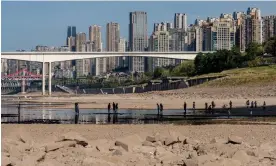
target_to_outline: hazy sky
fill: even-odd
[[[88,26],[95,24],[102,26],[102,38],[105,47],[106,22],[118,22],[120,25],[120,32],[122,37],[128,38],[129,12],[136,11],[146,11],[148,14],[148,34],[151,35],[153,28],[153,23],[158,22],[173,22],[174,13],[186,13],[188,17],[188,23],[191,24],[198,17],[205,20],[208,16],[213,17],[217,17],[222,13],[233,13],[233,11],[246,11],[248,7],[259,7],[263,16],[266,15],[276,14],[276,1],[266,2],[234,2],[176,2],[104,2],[50,2],[33,2],[29,1],[23,2],[12,2],[4,1],[2,4],[2,51],[14,51],[17,49],[24,49],[29,50],[33,48],[37,45],[58,46],[65,45],[66,33],[68,25],[75,25],[77,29],[77,32],[84,32],[88,35]]]

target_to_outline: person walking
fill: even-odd
[[[250,102],[248,99],[246,102],[247,108],[249,108]]]
[[[263,105],[263,111],[265,111],[266,107],[266,102],[264,100]]]
[[[205,102],[205,111],[207,114],[208,110],[208,104],[209,103]]]
[[[257,108],[257,101],[255,101],[254,104],[255,108]]]
[[[195,115],[195,102],[193,102],[193,112]]]
[[[185,101],[184,103],[184,114],[186,118],[187,105]]]
[[[109,113],[111,108],[111,104],[109,102],[108,107],[108,113]]]
[[[157,118],[159,118],[160,111],[160,107],[158,103],[157,104]]]
[[[160,113],[162,119],[163,117],[163,105],[164,104],[160,103]]]
[[[113,102],[112,106],[113,104],[113,112],[115,112],[116,106],[114,102]]]
[[[251,110],[254,106],[254,103],[255,102],[251,101],[251,108],[250,106]]]
[[[232,108],[232,101],[230,99],[229,105],[229,109],[231,112]]]

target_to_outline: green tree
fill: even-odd
[[[257,43],[253,42],[251,43],[247,46],[247,47],[245,51],[246,51],[246,60],[252,60],[256,58],[258,56],[262,56],[263,54],[263,49],[262,45],[261,45]]]
[[[273,37],[269,39],[269,40],[264,43],[264,49],[265,53],[271,54],[271,55],[276,57],[276,36]]]
[[[156,68],[155,69],[153,74],[153,78],[160,78],[162,75],[164,69],[160,67],[158,67]]]

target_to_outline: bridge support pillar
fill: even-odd
[[[26,80],[23,79],[21,83],[21,93],[24,94],[26,93],[25,89],[26,85]]]
[[[49,66],[47,67],[49,67],[49,71],[48,76],[49,76],[48,81],[48,85],[49,95],[50,97],[52,92],[51,87],[52,89],[51,81],[52,77],[51,72],[51,62],[49,62]]]
[[[45,64],[46,63],[42,62],[42,95],[45,95]]]

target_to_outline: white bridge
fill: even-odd
[[[178,59],[185,60],[193,60],[199,52],[194,52],[190,51],[188,52],[2,52],[1,54],[1,58],[8,59],[12,59],[28,61],[45,62],[53,62],[64,61],[82,59],[98,58],[111,57],[120,57],[124,56],[137,57],[143,57],[164,58]],[[201,52],[204,53],[209,53],[207,52]]]
[[[131,57],[142,57],[163,58],[177,59],[184,60],[194,60],[196,56],[199,52],[187,51],[189,52],[1,52],[1,58],[4,59],[9,59],[18,60],[29,61],[42,62],[43,66],[42,73],[42,94],[45,95],[45,63],[48,63],[49,67],[48,66],[49,72],[50,74],[51,72],[51,62],[68,61],[72,60],[87,59],[95,58],[116,57],[122,57],[126,56]],[[51,95],[51,77],[49,74],[49,91],[49,95]],[[210,53],[208,52],[201,52],[204,53]]]

